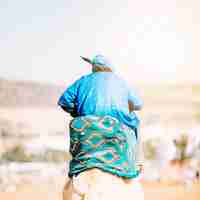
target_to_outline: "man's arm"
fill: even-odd
[[[137,131],[137,142],[135,152],[136,152],[135,157],[136,161],[136,165],[139,169],[141,174],[143,172],[144,158],[143,145],[141,139],[141,135],[138,127],[136,131]],[[129,90],[128,99],[129,112],[133,112],[135,110],[141,110],[143,106],[143,102],[139,96],[132,90]]]
[[[144,153],[143,144],[141,140],[141,135],[138,127],[137,139],[136,150],[135,160],[136,158],[136,167],[137,165],[140,169],[140,173],[141,172],[145,169],[143,169],[144,161]]]
[[[77,92],[77,88],[79,84],[79,83],[77,80],[76,82],[66,89],[59,99],[58,101],[58,105],[61,106],[62,109],[67,112],[71,114],[73,117],[77,115],[76,103],[75,100],[76,102]]]

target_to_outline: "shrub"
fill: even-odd
[[[15,146],[15,147],[8,151],[3,153],[1,157],[2,160],[9,161],[27,162],[31,162],[33,158],[33,156],[29,154],[26,153],[24,147],[21,145],[19,144]]]

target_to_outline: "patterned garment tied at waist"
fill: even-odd
[[[93,168],[98,168],[104,171],[109,172],[118,176],[129,178],[133,178],[139,176],[139,170],[136,169],[135,162],[135,148],[137,143],[135,133],[134,131],[120,122],[116,119],[110,116],[98,117],[100,116],[92,116],[88,115],[90,116],[78,117],[72,120],[70,124],[70,152],[72,156],[70,163],[69,177],[76,175],[85,170]]]

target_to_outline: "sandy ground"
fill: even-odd
[[[145,199],[152,200],[161,200],[159,199],[166,200],[199,200],[200,198],[200,183],[198,183],[187,186],[175,183],[163,183],[149,182],[147,183],[143,183],[145,194]],[[61,184],[55,188],[51,187],[49,189],[47,185],[43,185],[37,184],[39,185],[24,185],[19,187],[17,191],[18,192],[6,192],[8,193],[2,192],[0,194],[0,199],[3,200],[23,200],[27,199],[32,200],[61,200],[62,198],[62,188]]]
[[[153,182],[155,183],[145,183],[144,186],[145,195],[145,199],[152,200],[161,200],[159,199],[166,200],[199,200],[200,198],[200,183],[196,184],[188,185],[183,185],[175,183],[157,183]]]

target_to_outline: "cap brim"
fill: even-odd
[[[92,64],[92,61],[88,58],[80,56],[83,60],[91,64]]]

